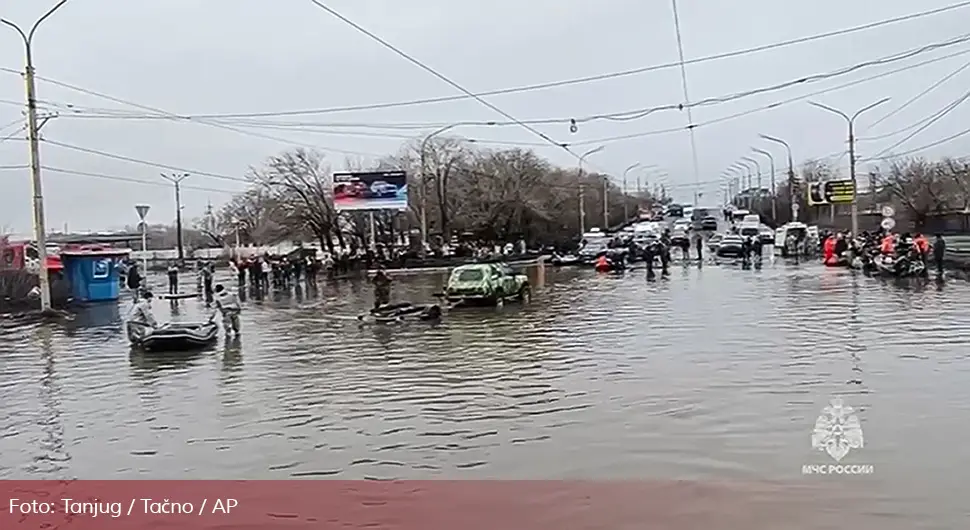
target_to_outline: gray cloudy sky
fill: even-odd
[[[40,28],[34,43],[38,76],[179,114],[245,113],[362,105],[457,94],[455,90],[304,0],[72,0]],[[670,3],[665,0],[330,0],[328,4],[471,90],[480,91],[587,76],[676,61],[677,51]],[[146,112],[41,81],[37,93],[45,108],[61,110],[42,130],[46,140],[203,172],[237,177],[288,144],[198,123],[90,117]],[[970,20],[970,7],[858,33],[687,67],[692,100],[715,97],[832,71],[962,35]],[[817,0],[812,2],[679,0],[686,58],[690,59],[845,28],[955,3],[943,0],[905,1]],[[320,148],[341,167],[348,151],[378,155],[396,151],[404,135],[418,136],[446,123],[504,119],[473,100],[408,107],[275,118],[224,119],[225,125]],[[802,101],[697,129],[701,181],[711,181],[767,133],[789,140],[798,160],[844,151],[845,126],[841,120]],[[565,118],[607,114],[682,102],[680,73],[674,68],[585,84],[493,97],[489,100],[519,119]],[[45,171],[44,178],[48,226],[82,231],[135,224],[134,203],[152,204],[151,222],[170,222],[175,215],[171,188]],[[694,182],[688,133],[682,131],[606,142],[606,149],[589,160],[597,168],[618,175],[633,162],[659,165],[668,172],[667,185]],[[848,111],[887,96],[893,101],[871,115],[870,122],[903,103],[970,60],[967,54],[813,98]],[[694,122],[708,121],[967,49],[968,43],[831,79],[727,103],[694,108]],[[585,124],[573,135],[565,123],[537,126],[555,140],[574,143],[685,126],[684,113],[669,110],[626,122],[602,121]],[[45,166],[160,183],[160,169],[78,152],[54,145],[41,145]],[[860,137],[892,133],[934,113],[961,95],[970,79],[969,69],[871,130],[860,120]],[[30,229],[29,177],[25,170],[0,170],[0,223],[22,233]],[[20,118],[24,87],[18,75],[0,72],[0,127]],[[963,130],[968,110],[957,110],[898,148],[903,152]],[[538,138],[517,127],[463,127],[455,132],[473,139],[536,143]],[[28,27],[54,0],[7,0],[0,8],[0,16]],[[12,29],[0,28],[0,66],[19,71],[23,66],[22,45]],[[186,215],[201,215],[208,201],[218,208],[228,193],[185,189]],[[308,124],[384,124],[401,122],[431,124],[415,130],[353,129],[359,136]],[[0,166],[27,164],[27,144],[17,136],[0,144]],[[241,183],[194,175],[184,185],[228,191],[241,189]],[[873,155],[908,134],[912,129],[889,138],[859,143],[860,156]],[[970,140],[962,138],[926,151],[927,155],[963,155]],[[575,164],[568,154],[551,147],[537,147],[538,152],[559,164]],[[690,199],[690,187],[674,188],[678,199]],[[705,186],[711,202],[718,185]],[[0,137],[17,132],[12,124]],[[600,144],[576,146],[578,152]]]

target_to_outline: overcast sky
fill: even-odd
[[[305,0],[71,0],[38,30],[33,49],[38,76],[181,115],[266,112],[340,107],[454,95],[458,92]],[[331,0],[327,4],[474,92],[589,76],[678,60],[671,4],[664,0]],[[376,110],[270,118],[220,119],[243,133],[193,121],[106,119],[104,114],[145,114],[146,110],[120,104],[38,80],[38,97],[44,109],[60,111],[42,130],[46,140],[201,172],[240,178],[250,166],[294,144],[317,146],[341,168],[349,152],[377,155],[396,152],[404,136],[418,136],[452,122],[505,119],[473,100]],[[686,67],[692,101],[721,96],[837,70],[962,35],[970,23],[970,7],[852,34]],[[903,1],[819,0],[812,2],[679,0],[685,56],[690,59],[832,31],[948,5],[945,0]],[[155,168],[41,144],[44,166],[146,181],[148,185],[46,171],[43,176],[48,226],[82,231],[113,228],[137,222],[134,203],[150,203],[149,221],[168,223],[174,218],[174,198]],[[700,181],[712,181],[755,144],[774,150],[781,165],[784,151],[758,141],[759,132],[784,138],[793,145],[796,161],[845,151],[845,121],[801,101],[696,129]],[[859,120],[860,157],[874,155],[916,129],[871,142],[863,139],[910,127],[961,96],[970,81],[970,68],[870,130],[868,125],[970,61],[970,53],[811,98],[849,112],[886,96],[893,101]],[[490,101],[518,119],[579,118],[684,102],[679,69],[670,68],[608,80],[492,97]],[[666,182],[681,201],[691,199],[694,174],[688,132],[682,131],[604,142],[605,150],[589,158],[593,167],[619,176],[630,163],[656,164],[667,172]],[[962,44],[815,83],[694,109],[694,122],[700,123],[832,87],[970,48]],[[575,143],[577,153],[599,145],[596,139],[685,127],[686,114],[673,110],[627,121],[595,121],[571,135],[567,122],[536,126],[556,141]],[[19,233],[30,230],[30,182],[27,170],[0,170],[0,223]],[[187,216],[201,215],[209,201],[218,208],[241,183],[196,174],[185,181],[184,200]],[[18,74],[0,71],[0,127],[22,117],[23,84]],[[958,109],[896,149],[911,150],[965,129],[970,109]],[[479,140],[530,144],[542,140],[519,127],[461,127],[454,133]],[[27,27],[53,4],[53,0],[7,0],[0,8],[0,16]],[[22,44],[13,30],[0,26],[0,67],[23,70]],[[0,166],[27,164],[28,149],[21,133],[0,144]],[[970,135],[925,151],[928,156],[965,155]],[[318,124],[427,124],[413,130],[324,128]],[[558,164],[575,165],[575,159],[553,146],[534,149]],[[713,203],[718,184],[706,184],[704,198]],[[18,132],[11,124],[0,137]]]

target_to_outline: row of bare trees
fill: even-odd
[[[859,209],[878,219],[880,208],[889,205],[895,210],[897,221],[912,229],[930,229],[963,230],[970,229],[966,218],[970,212],[970,163],[959,159],[928,160],[924,158],[908,158],[871,168],[867,174],[859,173],[857,177],[859,188],[858,199]],[[805,183],[844,179],[848,178],[833,164],[818,160],[809,160],[802,164],[798,177],[801,185],[795,199],[799,204],[802,220],[825,222],[844,213],[837,207],[808,207]],[[786,181],[777,186],[774,198],[778,214],[777,223],[790,221],[791,197],[790,184]],[[770,194],[755,201],[755,209],[770,219],[772,198]]]
[[[375,232],[379,242],[403,241],[406,233],[413,244],[419,242],[422,213],[427,220],[429,239],[449,240],[462,234],[483,241],[501,242],[522,238],[533,244],[557,244],[578,238],[582,216],[587,228],[604,225],[607,210],[611,227],[635,216],[639,207],[651,207],[656,199],[647,191],[623,190],[605,175],[558,167],[527,149],[483,150],[455,138],[439,138],[406,143],[396,155],[385,157],[374,167],[365,167],[358,161],[346,160],[339,165],[359,170],[403,169],[408,173],[409,207],[405,212],[384,211],[374,213]],[[285,239],[318,241],[324,248],[363,246],[370,237],[370,213],[336,211],[332,199],[332,165],[321,153],[296,148],[273,156],[250,172],[251,187],[231,199],[219,212],[197,221],[195,227],[220,243],[228,243],[238,236],[242,244],[268,244]],[[580,202],[584,203],[585,216],[580,215]],[[604,208],[604,197],[610,207]]]

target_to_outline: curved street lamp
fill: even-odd
[[[66,4],[67,0],[62,0],[34,22],[29,31],[25,32],[16,24],[6,19],[0,19],[1,23],[14,29],[20,36],[24,44],[25,58],[25,69],[24,76],[26,89],[27,121],[32,189],[33,231],[38,253],[39,265],[38,277],[41,305],[41,311],[45,313],[51,310],[50,280],[47,259],[46,224],[41,176],[40,150],[39,146],[35,76],[32,48],[33,38],[40,25]]]
[[[858,110],[851,116],[842,111],[817,102],[809,101],[810,105],[840,116],[844,118],[848,125],[848,135],[850,166],[850,177],[853,184],[854,195],[851,204],[851,212],[852,234],[859,234],[858,217],[858,195],[856,173],[856,166],[854,122],[860,115],[890,101],[890,98],[886,97],[864,107]]]

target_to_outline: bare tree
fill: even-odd
[[[906,210],[918,229],[922,228],[931,214],[942,214],[948,208],[946,191],[947,180],[944,175],[945,171],[942,164],[928,162],[924,159],[916,158],[891,164],[884,174],[877,174],[877,181],[881,183],[898,204]]]
[[[338,229],[337,217],[332,202],[332,176],[330,168],[325,162],[323,155],[317,152],[300,148],[281,153],[268,159],[262,168],[253,171],[253,178],[257,183],[265,188],[276,203],[288,223],[287,230],[292,234],[298,234],[306,230],[312,233],[324,248],[334,249],[333,235],[337,236],[339,244],[343,246],[342,234]]]
[[[276,242],[282,237],[289,235],[287,228],[290,223],[286,216],[286,209],[280,205],[277,198],[264,186],[247,189],[244,193],[235,196],[221,210],[215,220],[215,228],[224,238],[233,237],[238,229],[240,241],[245,244],[263,245]]]

